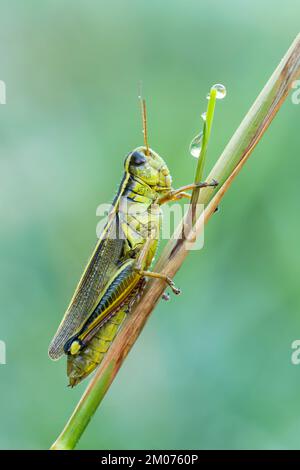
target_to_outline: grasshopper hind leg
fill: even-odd
[[[67,373],[69,380],[69,386],[74,387],[95,370],[100,365],[112,343],[117,335],[125,319],[130,312],[133,305],[139,297],[145,285],[143,278],[132,293],[132,294],[122,306],[118,310],[113,313],[83,348],[75,355],[68,353],[67,360]]]
[[[67,374],[69,378],[69,384],[72,388],[82,381],[86,377],[95,370],[102,361],[126,316],[128,312],[128,308],[122,308],[111,317],[80,352],[79,354],[73,355],[68,353],[67,366]]]
[[[101,363],[111,344],[114,340],[123,322],[130,311],[133,304],[138,298],[144,286],[144,280],[140,278],[132,268],[133,261],[132,262],[124,264],[119,273],[107,288],[90,318],[91,323],[86,323],[85,328],[66,343],[66,351],[68,355],[67,362],[67,373],[71,387],[75,386],[91,373]],[[122,302],[121,296],[122,292],[131,285],[133,281],[137,282],[131,290],[129,289],[128,294]],[[113,310],[101,319],[101,314],[105,313],[107,309],[114,301],[117,303]],[[100,318],[100,323],[94,323]],[[117,299],[121,299],[119,305]]]

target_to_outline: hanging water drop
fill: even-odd
[[[203,132],[201,132],[195,136],[192,140],[190,144],[189,150],[191,155],[195,158],[199,158],[200,152],[201,152],[203,137]]]
[[[205,123],[206,121],[207,113],[205,112],[204,111],[201,115],[201,119],[202,118]]]
[[[212,86],[212,89],[216,90],[216,98],[219,99],[224,99],[226,96],[227,91],[225,86],[221,84],[216,84]]]

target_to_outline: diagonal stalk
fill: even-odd
[[[208,188],[202,189],[197,203],[205,204],[204,217],[204,223],[208,221],[228,189],[238,174],[280,108],[295,80],[300,76],[300,35],[298,35],[248,112],[226,147],[209,175],[208,179],[215,179],[220,183],[216,189]],[[126,357],[142,330],[148,318],[161,296],[165,288],[164,283],[157,279],[152,279],[148,284],[140,301],[135,307],[106,355],[102,364],[98,369],[61,434],[52,446],[52,449],[73,449],[77,443],[107,391]],[[186,238],[190,240],[197,236],[204,229],[198,213],[198,218],[194,229],[187,219],[181,223],[172,239],[168,242],[154,269],[173,277],[182,264],[188,253],[186,241],[176,237],[176,233],[182,233],[182,224],[188,225],[188,229]]]

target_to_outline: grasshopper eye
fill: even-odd
[[[134,151],[131,156],[131,158],[130,163],[135,166],[139,166],[145,164],[147,160],[145,156],[141,153],[137,151]]]

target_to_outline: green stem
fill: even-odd
[[[212,127],[213,120],[216,101],[217,91],[213,86],[210,91],[206,114],[206,119],[203,126],[203,139],[199,157],[194,180],[195,184],[197,184],[201,182],[203,175],[208,145]],[[193,191],[191,200],[192,220],[193,226],[196,221],[196,206],[198,202],[200,192],[200,188],[195,188]]]
[[[209,220],[215,209],[250,155],[286,98],[293,83],[300,75],[300,35],[298,35],[240,125],[221,155],[211,172],[209,178],[215,178],[220,184],[216,189],[206,188],[201,191],[199,201],[206,206],[204,213],[205,223]],[[149,316],[158,302],[165,288],[165,284],[159,280],[150,280],[139,302],[134,308],[105,357],[63,431],[51,448],[54,449],[73,449],[106,393],[129,352],[142,330]],[[173,238],[167,244],[154,269],[158,272],[162,272],[173,277],[184,261],[189,252],[186,247],[175,235],[183,230],[181,223]],[[197,223],[196,228],[196,235],[204,228]]]
[[[100,380],[92,387],[88,387],[63,431],[55,443],[52,445],[51,450],[70,450],[74,449],[80,437],[84,431],[93,415],[97,409],[110,385],[111,381],[112,372],[114,365],[112,361],[106,369]]]
[[[207,108],[206,115],[206,119],[204,123],[203,130],[203,141],[198,161],[195,177],[195,184],[200,183],[203,176],[203,173],[206,157],[209,140],[211,132],[213,120],[216,101],[217,91],[215,88],[211,88]]]

